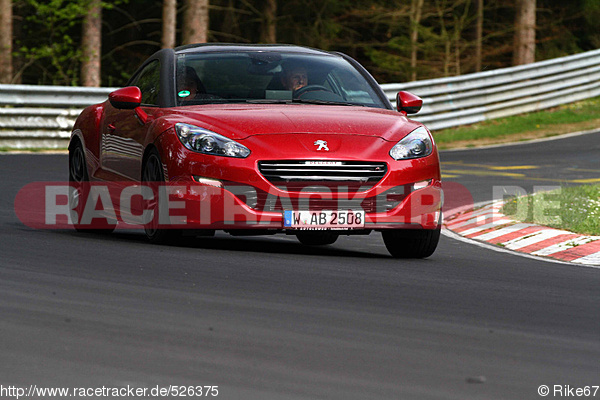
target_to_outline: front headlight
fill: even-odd
[[[175,129],[178,136],[183,145],[190,150],[206,154],[231,157],[244,158],[251,154],[250,150],[246,147],[226,137],[206,129],[192,125],[183,123],[176,123]]]
[[[401,140],[390,150],[389,155],[395,160],[411,159],[424,157],[430,155],[433,150],[433,141],[427,130],[423,127],[419,127]]]

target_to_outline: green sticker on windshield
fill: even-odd
[[[186,97],[190,96],[191,92],[187,90],[183,90],[178,93],[179,98],[180,97]]]

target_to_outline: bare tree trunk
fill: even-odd
[[[444,18],[446,11],[446,2],[441,2],[436,1],[435,4],[440,26],[440,36],[444,43],[444,50],[443,71],[444,76],[449,76],[450,72],[450,67],[452,63],[451,57],[452,51],[452,38],[449,33],[446,27],[446,23]]]
[[[456,38],[455,43],[455,74],[457,75],[461,75],[461,59],[460,42],[460,38]]]
[[[468,18],[470,13],[470,8],[471,2],[467,1],[466,0],[464,9],[461,16],[457,18],[454,18],[453,34],[453,38],[455,50],[455,74],[460,75],[462,70],[461,65],[461,57],[463,41],[462,38],[464,29],[467,23]]]
[[[411,70],[411,80],[414,81],[417,79],[417,62],[418,40],[418,30],[422,14],[424,0],[412,0],[411,5]]]
[[[264,43],[276,43],[276,26],[277,4],[277,0],[265,0],[264,15],[264,22],[262,26],[261,35],[261,41]]]
[[[516,8],[515,29],[514,42],[513,65],[518,65],[531,63],[535,61],[535,38],[536,16],[536,0],[516,0]]]
[[[101,83],[101,39],[102,11],[101,0],[91,0],[89,4],[89,9],[84,19],[82,31],[82,49],[83,57],[81,67],[81,82],[82,86],[99,87]]]
[[[208,41],[209,13],[209,0],[186,0],[186,2],[183,25],[182,40],[182,44],[205,43]]]
[[[483,29],[484,5],[484,0],[475,0],[476,8],[476,32],[475,55],[475,70],[478,72],[482,70],[482,51]]]
[[[232,38],[236,41],[242,41],[245,39],[242,35],[240,27],[240,18],[236,10],[236,0],[228,0],[227,5],[224,11],[225,13],[219,32],[227,39]]]
[[[0,0],[0,83],[11,83],[13,74],[12,57],[12,42],[13,38],[12,31],[12,0]]]
[[[451,57],[451,47],[452,43],[449,37],[446,37],[445,42],[445,50],[444,54],[445,54],[443,66],[444,72],[444,76],[450,76],[450,66],[452,62]]]
[[[162,31],[162,39],[161,48],[171,48],[175,47],[176,39],[176,9],[177,7],[176,0],[163,0]]]

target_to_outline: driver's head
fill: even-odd
[[[290,66],[284,67],[282,75],[282,83],[284,87],[288,90],[296,91],[301,88],[306,86],[308,83],[307,71],[305,67],[300,65]]]

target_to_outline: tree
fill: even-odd
[[[600,17],[600,0],[580,0],[571,2],[549,0],[353,0],[210,0],[210,28],[208,16],[208,0],[102,0],[102,85],[117,86],[125,83],[140,63],[162,46],[172,47],[180,43],[195,43],[209,40],[238,43],[291,43],[347,53],[361,63],[381,82],[400,82],[473,72],[477,70],[509,67],[522,45],[515,46],[517,34],[516,15],[522,15],[522,4],[533,4],[533,22],[526,23],[532,36],[527,47],[530,61],[548,59],[600,48],[600,36],[596,23]],[[86,85],[84,75],[92,70],[86,64],[91,60],[83,49],[100,46],[83,44],[85,35],[82,23],[90,13],[90,0],[0,0],[0,80],[33,84]],[[12,73],[4,71],[12,52]],[[6,4],[12,7],[12,33]],[[210,37],[205,39],[200,32],[204,29]],[[6,38],[12,35],[12,50],[7,47],[11,41]],[[180,16],[182,27],[175,26]],[[205,28],[194,28],[198,22]],[[204,22],[198,15],[207,15]]]
[[[161,48],[171,48],[175,47],[176,39],[176,15],[177,7],[176,0],[163,0],[162,27],[162,33]]]
[[[410,14],[411,22],[411,80],[415,81],[417,78],[417,61],[418,39],[418,34],[419,26],[421,19],[422,12],[424,0],[412,0],[411,7],[411,16]]]
[[[261,41],[264,43],[277,43],[276,32],[276,26],[277,4],[276,0],[265,0],[263,16],[264,14],[264,21],[261,28]]]
[[[206,43],[208,39],[209,15],[209,0],[186,0],[186,3],[183,22],[182,41],[183,44]]]
[[[461,63],[461,57],[463,49],[468,46],[468,42],[463,38],[463,32],[469,21],[469,15],[470,1],[457,0],[449,2],[446,0],[436,0],[435,5],[439,23],[439,34],[437,39],[443,44],[444,49],[443,53],[444,55],[442,64],[444,76],[456,75],[460,75],[462,70]],[[454,66],[454,71],[451,70]]]
[[[483,34],[484,10],[484,0],[475,0],[476,18],[475,58],[475,71],[480,72],[482,69],[482,56]]]
[[[90,0],[89,4],[89,8],[84,18],[82,29],[82,40],[81,85],[84,86],[99,87],[101,84],[100,70],[101,72],[101,45],[102,39],[101,35],[102,17],[102,7],[101,0]]]
[[[12,42],[13,38],[12,31],[12,0],[0,0],[0,83],[11,83],[13,75],[12,58]]]
[[[536,0],[516,0],[516,8],[515,27],[514,42],[513,65],[518,65],[531,63],[535,61],[535,39],[536,17]]]
[[[46,0],[42,1],[34,0],[27,0],[21,12],[22,36],[16,40],[16,52],[21,60],[22,68],[16,75],[24,74],[23,70],[28,69],[29,78],[23,80],[28,83],[64,85],[79,85],[80,67],[82,56],[81,35],[82,31],[81,23],[89,8],[89,0]]]

